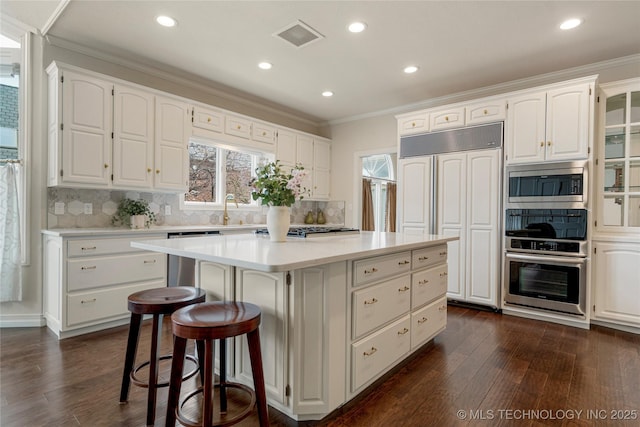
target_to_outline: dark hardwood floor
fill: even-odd
[[[448,324],[446,331],[391,373],[368,389],[366,395],[348,403],[320,422],[294,422],[270,407],[270,420],[274,426],[435,426],[471,425],[532,426],[640,426],[640,336],[595,326],[590,331],[459,307],[449,307]],[[1,427],[68,426],[143,426],[145,421],[146,389],[132,387],[128,404],[120,405],[118,401],[127,330],[125,326],[60,341],[46,328],[2,329],[0,356],[0,423]],[[156,426],[164,425],[167,391],[161,388],[158,399]],[[139,359],[148,354],[150,323],[145,321],[139,351]],[[169,327],[164,327],[163,346],[167,353],[171,342]],[[252,416],[238,425],[257,426],[257,416]]]

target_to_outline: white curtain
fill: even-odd
[[[11,301],[22,301],[21,257],[20,224],[18,193],[18,165],[14,164],[0,165],[0,253],[1,257],[0,268],[0,302]]]

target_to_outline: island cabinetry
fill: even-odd
[[[45,296],[44,313],[48,326],[59,338],[63,338],[110,327],[127,322],[129,315],[127,304],[127,298],[131,293],[150,288],[166,286],[166,255],[133,249],[130,245],[132,241],[150,238],[166,238],[166,235],[134,237],[75,239],[49,235],[45,235],[43,239],[44,255],[44,276]]]
[[[439,245],[431,247],[353,261],[353,282],[349,297],[351,303],[350,392],[356,394],[401,360],[412,351],[429,340],[437,333],[444,329],[446,322],[447,245]]]

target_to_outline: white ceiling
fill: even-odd
[[[320,122],[341,119],[416,103],[428,99],[607,60],[640,53],[640,1],[226,1],[97,1],[93,0],[31,1],[1,1],[1,12],[57,37],[124,58],[186,71],[211,81],[217,87],[226,86],[283,106]],[[326,37],[298,50],[272,34],[297,20],[301,20]],[[573,31],[561,31],[557,26],[568,17],[580,17],[585,23]],[[159,27],[153,19],[161,13],[177,18],[178,26],[171,29]],[[361,34],[349,34],[345,28],[353,20],[364,20],[369,27]],[[406,76],[401,70],[408,64],[419,65],[420,71]],[[273,69],[264,72],[256,64],[264,60],[274,63]],[[330,89],[336,96],[324,99],[320,93]]]

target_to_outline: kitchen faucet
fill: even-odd
[[[229,218],[228,214],[227,205],[228,201],[230,200],[234,201],[237,208],[239,207],[234,195],[232,194],[227,194],[224,201],[223,226],[224,225],[228,225]]]

